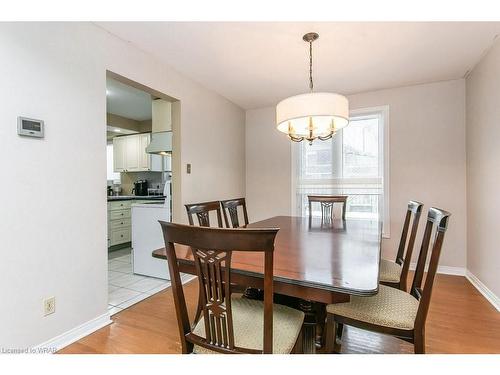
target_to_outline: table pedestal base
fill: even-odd
[[[326,313],[326,305],[321,303],[314,302],[294,297],[292,297],[280,294],[275,294],[273,299],[275,303],[291,307],[303,311],[305,315],[302,334],[303,342],[302,346],[304,354],[314,354],[317,350],[322,348],[324,344],[323,334],[325,325]],[[256,288],[247,288],[243,296],[245,298],[260,300],[263,300],[263,295],[264,291]]]

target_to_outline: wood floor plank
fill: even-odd
[[[437,274],[426,327],[426,353],[500,353],[500,314],[489,303],[464,277]],[[90,335],[63,349],[58,353],[180,353],[180,342],[172,296],[169,288],[113,316],[114,323]],[[347,326],[343,338],[342,353],[413,353],[413,346],[398,339],[353,328]],[[198,295],[197,280],[184,286],[190,316],[194,315]]]

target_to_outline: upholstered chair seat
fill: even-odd
[[[352,296],[350,302],[345,303],[333,304],[327,306],[328,313],[380,326],[408,330],[414,329],[414,324],[419,304],[419,301],[410,294],[395,288],[380,285],[378,294],[374,296],[368,297]]]
[[[380,274],[379,278],[380,282],[393,283],[399,283],[401,275],[402,270],[402,266],[393,261],[381,259],[380,266]]]
[[[259,350],[263,350],[263,315],[264,303],[258,300],[254,300],[232,296],[231,301],[235,346]],[[273,304],[273,354],[290,354],[296,342],[301,330],[304,318],[304,313],[298,310],[278,304]],[[205,338],[205,328],[204,319],[202,315],[192,333]],[[218,354],[217,352],[195,345],[192,352],[199,354]]]

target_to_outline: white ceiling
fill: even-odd
[[[127,85],[110,78],[107,78],[106,83],[106,90],[107,112],[127,118],[139,121],[148,120],[152,118],[152,99],[150,94]]]
[[[293,23],[151,22],[104,22],[98,24],[112,33],[161,59],[180,72],[224,96],[245,109],[274,105],[280,100],[291,95],[308,91],[308,45],[301,40],[304,33],[314,31],[320,34],[319,40],[314,43],[314,73],[315,91],[330,91],[348,94],[421,83],[461,78],[469,71],[492,44],[495,36],[500,33],[500,23],[447,22],[403,23],[376,22]]]

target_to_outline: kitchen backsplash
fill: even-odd
[[[148,180],[148,188],[159,188],[161,193],[163,190],[162,172],[135,172],[131,173],[129,172],[127,173],[121,173],[121,177],[122,195],[131,195],[134,186],[134,182],[138,180]]]

